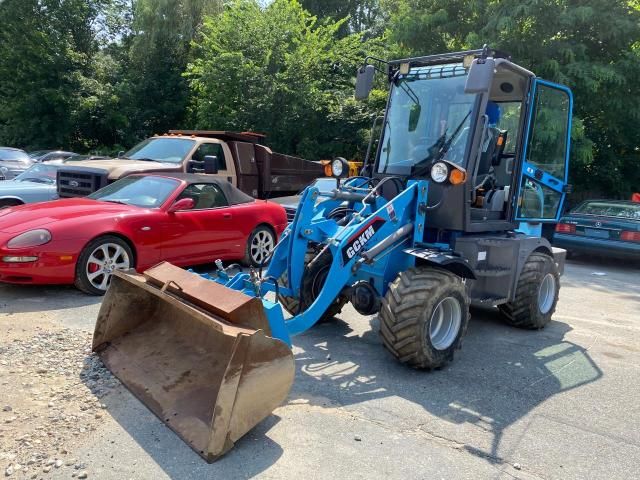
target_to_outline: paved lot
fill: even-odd
[[[614,262],[581,260],[569,263],[563,280],[560,303],[554,321],[541,332],[522,331],[504,326],[493,311],[474,311],[469,331],[455,362],[445,370],[429,373],[415,372],[397,364],[380,344],[377,319],[361,317],[347,308],[337,323],[320,325],[295,340],[296,380],[288,402],[240,441],[228,455],[213,465],[206,464],[121,387],[101,400],[106,404],[107,418],[96,431],[88,433],[74,444],[72,454],[88,463],[89,478],[111,479],[146,478],[373,478],[423,479],[536,478],[639,478],[640,465],[640,266]],[[47,322],[79,330],[79,336],[92,330],[99,302],[66,287],[38,288],[0,286],[0,320],[25,325]],[[57,469],[43,478],[71,478],[71,470]]]

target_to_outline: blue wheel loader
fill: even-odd
[[[348,164],[339,157],[330,164],[337,188],[325,193],[312,186],[305,189],[293,220],[278,242],[266,270],[234,274],[220,265],[216,274],[198,275],[163,262],[142,274],[117,272],[99,310],[92,347],[120,380],[163,421],[208,461],[213,461],[286,399],[295,375],[291,341],[320,321],[337,315],[348,301],[362,315],[379,315],[382,344],[399,361],[414,369],[439,369],[452,360],[468,327],[470,306],[495,307],[509,325],[533,330],[543,328],[550,320],[556,307],[566,251],[554,248],[541,235],[542,223],[557,221],[566,195],[573,96],[568,88],[537,78],[532,72],[512,62],[507,54],[486,47],[482,49],[390,61],[367,58],[357,74],[356,97],[366,98],[373,87],[388,84],[389,94],[377,146],[365,163],[361,176],[348,178]]]

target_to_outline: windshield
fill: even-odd
[[[50,152],[51,151],[45,150],[41,150],[37,151],[33,151],[28,153],[28,156],[31,158],[36,158],[44,155]]]
[[[19,175],[15,177],[14,181],[19,181],[24,182],[24,181],[41,183],[50,185],[54,185],[56,182],[57,167],[51,165],[41,164],[35,164]]]
[[[464,93],[467,72],[460,64],[412,68],[407,75],[402,75],[394,82],[390,95],[388,110],[379,151],[378,173],[388,174],[407,175],[412,174],[412,167],[425,160],[432,160],[439,149],[442,155],[442,146],[446,152],[442,157],[466,168],[464,154],[470,129],[471,115],[476,95]]]
[[[24,162],[29,160],[29,156],[25,152],[20,150],[0,149],[0,161],[7,161]]]
[[[195,140],[180,138],[151,138],[143,141],[124,154],[124,157],[131,159],[140,159],[171,163],[181,163],[187,154],[194,146]]]
[[[168,178],[152,176],[130,176],[119,180],[95,192],[88,197],[96,200],[133,205],[146,208],[155,208],[160,207],[175,190],[179,183],[177,180]]]
[[[614,217],[638,220],[640,220],[640,204],[627,204],[611,202],[597,201],[591,201],[583,204],[576,208],[573,213]]]

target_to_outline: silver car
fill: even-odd
[[[43,164],[35,164],[13,179],[0,182],[0,209],[23,204],[53,200],[58,198],[56,186],[56,175],[59,167],[57,165]]]
[[[33,164],[33,161],[26,152],[20,149],[8,147],[0,147],[0,173],[7,179],[11,179],[23,172]]]

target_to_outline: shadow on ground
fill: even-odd
[[[16,285],[0,284],[0,313],[21,313],[38,312],[80,307],[98,304],[101,302],[102,297],[88,295],[79,291],[72,286],[60,285],[41,286],[39,285]]]
[[[341,407],[380,424],[387,422],[392,426],[407,422],[429,434],[451,439],[450,432],[440,431],[439,427],[471,425],[491,434],[491,442],[463,442],[467,451],[492,463],[502,463],[504,454],[500,449],[504,431],[550,397],[598,380],[603,374],[584,348],[563,338],[570,329],[565,323],[553,322],[541,331],[523,331],[503,325],[494,311],[475,310],[463,347],[454,363],[442,370],[430,372],[416,371],[402,366],[386,352],[378,339],[378,318],[371,319],[372,329],[359,335],[340,319],[319,325],[295,340],[296,381],[288,398],[298,403],[302,398],[307,404],[319,407]],[[124,389],[120,393],[104,397],[109,412],[120,425],[171,478],[205,477],[213,472],[227,478],[249,478],[267,469],[283,455],[282,447],[267,436],[269,431],[280,419],[273,414],[243,437],[229,453],[212,466],[208,465]],[[405,413],[401,404],[380,406],[380,400],[397,396],[413,405]],[[435,418],[440,420],[429,432],[427,424]],[[419,419],[414,417],[416,407]]]

